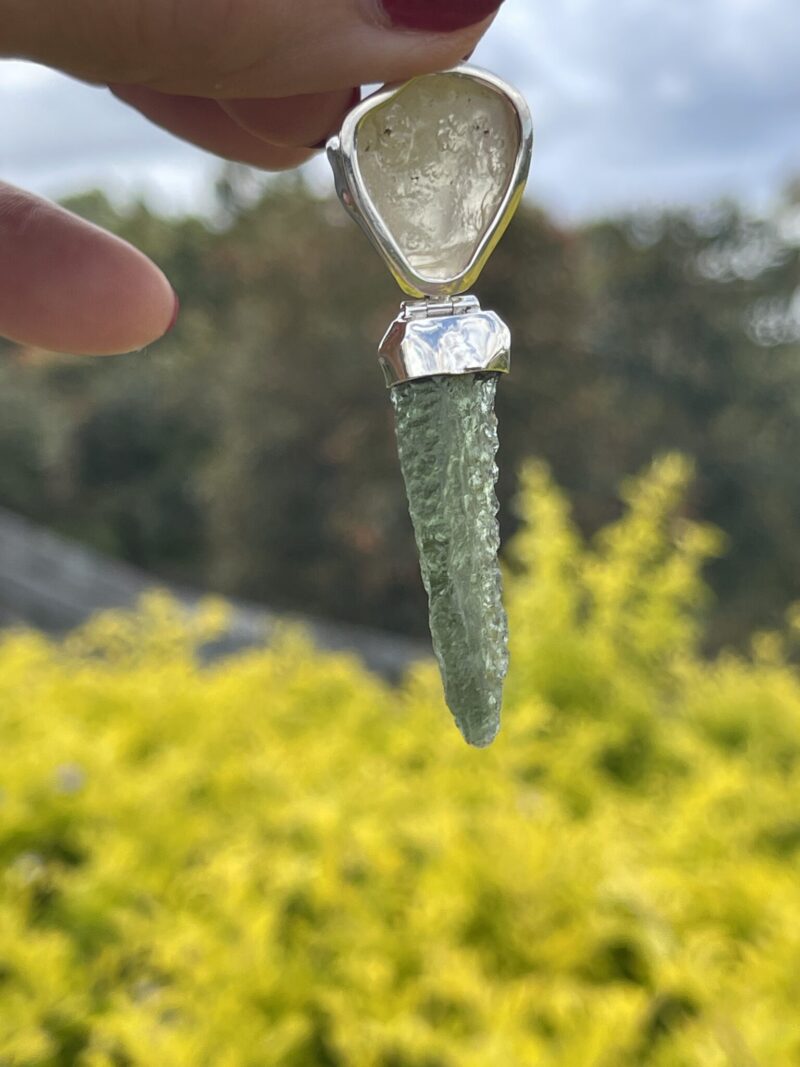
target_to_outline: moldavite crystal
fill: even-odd
[[[498,562],[499,536],[496,495],[498,434],[494,405],[497,376],[438,376],[397,386],[391,392],[395,412],[399,453],[430,607],[430,624],[434,650],[441,669],[447,702],[466,741],[478,747],[488,746],[499,732],[503,683],[508,670],[508,632]]]

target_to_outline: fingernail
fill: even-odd
[[[451,32],[465,28],[482,21],[499,9],[503,0],[382,0],[385,13],[394,26],[410,29],[435,32]]]
[[[180,301],[177,293],[174,293],[174,300],[175,300],[173,313],[170,322],[165,331],[165,335],[171,332],[177,322],[180,311]]]
[[[362,96],[362,92],[360,87],[355,87],[353,91],[342,118],[361,102]],[[330,137],[339,132],[337,126],[337,129],[332,130],[322,139],[318,143],[306,146],[310,149],[316,151],[324,150]]]

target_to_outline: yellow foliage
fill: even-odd
[[[316,652],[301,633],[289,629],[269,648],[205,667],[196,652],[225,621],[219,604],[187,618],[163,596],[150,597],[135,615],[104,615],[59,644],[29,633],[11,634],[0,643],[0,1066],[9,1067],[742,1067],[800,1065],[800,681],[776,635],[760,636],[751,662],[729,654],[710,664],[698,655],[701,564],[720,545],[716,533],[676,517],[689,468],[670,456],[625,489],[626,514],[586,547],[574,532],[565,503],[540,465],[525,470],[521,506],[525,525],[512,549],[508,586],[513,662],[502,736],[488,752],[466,747],[448,719],[435,669],[422,663],[397,690],[369,675],[354,658]]]

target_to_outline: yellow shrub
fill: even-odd
[[[526,470],[521,504],[526,524],[512,549],[508,590],[514,655],[502,735],[488,752],[467,748],[449,721],[433,666],[418,666],[400,689],[390,689],[346,656],[321,655],[298,632],[286,631],[272,647],[204,668],[195,653],[221,625],[217,605],[189,621],[164,597],[149,597],[138,614],[102,616],[61,644],[24,632],[0,644],[0,1066],[15,1067],[719,1067],[800,1064],[800,685],[776,637],[761,637],[752,663],[730,656],[706,664],[697,653],[701,563],[718,545],[713,532],[675,517],[689,469],[669,456],[625,491],[627,513],[587,548],[572,530],[563,501],[539,466]]]

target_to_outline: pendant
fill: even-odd
[[[508,633],[498,561],[499,535],[496,492],[498,439],[494,403],[498,377],[510,371],[510,331],[500,318],[467,292],[478,278],[521,201],[531,161],[533,136],[530,113],[522,95],[493,75],[466,65],[382,90],[358,105],[346,118],[340,135],[329,142],[328,151],[340,200],[371,239],[408,299],[380,345],[379,358],[395,410],[398,448],[430,611],[431,634],[448,705],[467,743],[483,748],[492,742],[499,731],[503,686],[508,666]]]

